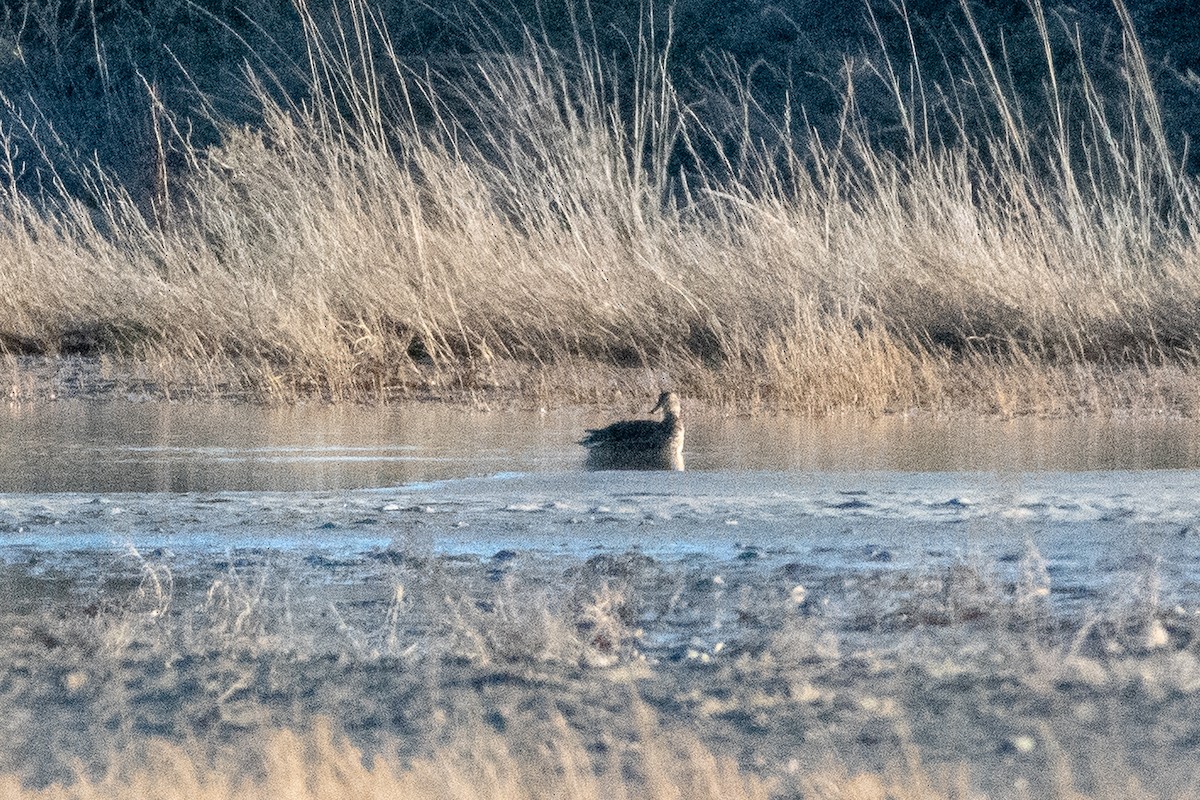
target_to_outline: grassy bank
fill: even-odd
[[[931,85],[883,42],[873,61],[847,59],[841,87],[845,111],[833,134],[808,127],[802,97],[768,109],[745,91],[739,67],[714,65],[708,102],[684,101],[670,72],[670,22],[657,18],[635,33],[621,67],[593,48],[581,22],[575,51],[554,50],[533,22],[521,47],[499,42],[484,25],[462,27],[476,55],[447,66],[403,62],[372,12],[353,7],[332,27],[300,6],[309,56],[305,101],[282,100],[270,73],[246,82],[265,122],[253,128],[214,121],[223,132],[218,146],[194,146],[184,123],[164,108],[151,125],[152,189],[135,191],[82,160],[70,168],[51,165],[32,192],[8,130],[7,159],[0,158],[0,338],[15,396],[39,391],[20,356],[69,354],[102,360],[100,370],[159,392],[290,400],[308,396],[345,400],[511,393],[545,402],[606,400],[618,391],[649,392],[664,384],[705,400],[820,413],[845,408],[882,412],[918,407],[1008,413],[1066,413],[1125,408],[1195,413],[1200,405],[1200,249],[1196,179],[1177,166],[1133,25],[1122,15],[1123,95],[1103,98],[1089,78],[1087,42],[1077,41],[1069,78],[1049,45],[1051,21],[1034,5],[1045,52],[1039,106],[1013,87],[1008,62],[994,58],[992,34],[969,25],[959,33],[976,47],[951,84]],[[885,133],[858,101],[868,86],[889,96],[898,126]],[[17,116],[22,143],[46,136],[33,119]]]
[[[730,552],[728,559],[662,561],[634,551],[551,560],[525,552],[506,559],[446,556],[405,549],[343,553],[250,547],[223,554],[54,553],[29,549],[0,570],[1,656],[0,794],[12,800],[295,798],[806,798],[1191,798],[1200,784],[1193,758],[1200,683],[1195,593],[1181,601],[1150,558],[1072,608],[1078,590],[1029,545],[1017,563],[954,555],[848,574],[842,565],[765,567]]]

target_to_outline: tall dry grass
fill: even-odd
[[[972,20],[962,36],[978,44],[953,85],[931,86],[883,41],[875,63],[846,62],[844,120],[832,138],[804,125],[803,107],[765,108],[739,86],[736,68],[713,74],[730,114],[683,102],[669,73],[670,21],[654,20],[633,41],[623,74],[591,46],[580,21],[575,52],[555,51],[533,26],[522,46],[502,45],[483,23],[463,32],[476,40],[474,61],[437,68],[400,62],[372,11],[352,4],[332,27],[299,2],[308,38],[308,97],[281,101],[266,75],[247,84],[265,119],[261,129],[229,126],[217,148],[192,148],[185,129],[163,108],[152,146],[185,165],[162,180],[153,198],[137,197],[93,169],[89,193],[49,203],[22,188],[11,143],[0,172],[0,346],[10,353],[101,353],[141,367],[160,388],[288,399],[304,395],[350,399],[500,390],[578,401],[664,384],[717,402],[764,403],[817,414],[844,407],[877,412],[914,407],[1055,413],[1129,406],[1195,412],[1200,297],[1197,183],[1179,168],[1160,119],[1154,87],[1129,17],[1121,9],[1125,96],[1104,98],[1087,72],[1088,43],[1077,41],[1072,81],[1060,81],[1044,10],[1035,2],[1047,77],[1043,106],[1033,110]],[[900,125],[886,145],[857,99],[866,83],[890,93]]]

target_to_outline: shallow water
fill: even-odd
[[[575,443],[585,428],[605,424],[610,417],[592,410],[567,410],[544,414],[524,412],[477,412],[430,404],[380,410],[355,407],[308,407],[269,409],[246,405],[60,402],[0,407],[0,492],[93,492],[300,491],[394,486],[415,481],[517,472],[578,474],[585,454]],[[962,419],[940,420],[925,416],[810,420],[770,416],[743,418],[711,415],[689,418],[686,458],[689,471],[728,473],[732,493],[746,471],[817,472],[974,472],[1016,474],[1047,471],[1175,470],[1200,468],[1200,424],[1176,419],[1100,420],[1096,419],[985,421]]]
[[[43,778],[76,758],[103,765],[95,744],[110,734],[227,737],[327,715],[367,742],[396,737],[413,753],[442,735],[429,726],[471,699],[536,729],[545,704],[566,709],[572,729],[603,742],[627,714],[611,697],[609,669],[638,668],[637,691],[667,723],[687,725],[755,769],[775,775],[831,755],[874,768],[901,757],[906,736],[933,762],[970,759],[983,785],[1021,792],[1047,779],[1048,749],[1027,746],[1048,731],[1080,768],[1114,750],[1174,788],[1193,786],[1185,765],[1200,737],[1200,425],[1183,420],[949,421],[919,417],[879,419],[689,418],[686,473],[587,473],[576,438],[606,419],[596,412],[482,413],[432,405],[387,409],[61,404],[8,408],[0,425],[0,618],[16,620],[0,649],[0,718],[52,720],[35,748],[19,721],[0,728],[0,768]],[[231,695],[229,673],[246,669],[259,676]],[[63,692],[63,681],[96,690]]]
[[[635,551],[654,558],[731,560],[765,570],[804,561],[811,580],[833,581],[858,572],[911,569],[967,556],[1012,565],[1030,545],[1048,560],[1055,594],[1070,606],[1153,562],[1164,592],[1178,603],[1200,600],[1200,425],[1187,420],[939,420],[928,417],[800,419],[691,417],[684,473],[584,473],[579,431],[605,420],[593,411],[483,413],[432,404],[391,409],[63,403],[8,407],[0,438],[0,553],[120,552],[132,546],[180,553],[262,548],[344,557],[400,547],[487,560],[499,551],[574,558]]]

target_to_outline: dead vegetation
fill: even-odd
[[[1031,545],[1014,566],[966,558],[799,588],[771,571],[725,572],[727,583],[699,579],[716,567],[673,575],[679,568],[635,554],[598,557],[538,576],[517,570],[496,583],[493,564],[448,559],[404,565],[397,556],[391,584],[367,576],[349,593],[330,580],[331,561],[303,579],[281,561],[282,575],[230,565],[214,577],[179,573],[133,550],[105,580],[107,600],[79,609],[71,591],[39,595],[39,578],[10,565],[2,579],[26,607],[5,609],[5,771],[0,771],[0,794],[12,800],[430,798],[839,798],[1088,797],[1195,797],[1195,769],[1171,755],[1186,751],[1200,675],[1194,651],[1200,616],[1164,606],[1153,562],[1080,618],[1061,612],[1043,556]],[[640,625],[660,628],[667,595],[679,614],[696,615],[686,652],[673,657],[641,639]]]
[[[599,52],[557,53],[531,28],[523,49],[504,48],[476,29],[478,59],[449,75],[399,61],[370,11],[358,6],[341,21],[373,49],[368,62],[301,4],[312,56],[307,101],[282,101],[252,78],[247,85],[265,120],[259,129],[227,125],[220,145],[197,149],[163,116],[159,144],[177,165],[154,198],[136,197],[102,172],[92,172],[88,197],[48,203],[27,194],[13,149],[0,150],[0,348],[8,354],[105,358],[125,383],[156,394],[357,401],[504,392],[549,401],[602,399],[641,383],[670,384],[691,396],[742,405],[762,403],[812,414],[850,408],[876,413],[912,408],[1055,414],[1126,408],[1195,413],[1200,258],[1197,186],[1170,151],[1136,33],[1122,16],[1126,97],[1105,99],[1088,80],[1086,44],[1078,41],[1073,88],[1048,83],[1043,108],[1029,114],[984,40],[963,67],[963,85],[927,87],[895,66],[847,64],[842,127],[832,142],[803,127],[803,108],[762,109],[751,95],[726,98],[758,123],[737,137],[682,101],[668,77],[669,30],[649,31],[631,45],[635,75],[618,80]],[[889,87],[902,123],[899,150],[881,145],[856,101],[859,83],[872,80]],[[995,117],[974,121],[951,99],[969,85]],[[38,393],[23,370],[10,367],[14,397]],[[1053,80],[1060,70],[1048,45],[1044,70]],[[1034,116],[1052,121],[1048,131],[1026,122]]]

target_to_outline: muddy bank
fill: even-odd
[[[90,577],[38,569],[36,558],[4,568],[4,610],[2,770],[34,785],[69,779],[81,763],[90,773],[155,737],[199,753],[245,753],[243,769],[254,772],[257,741],[278,728],[307,732],[325,717],[367,751],[426,758],[465,731],[486,731],[522,743],[556,735],[563,722],[599,765],[630,758],[647,729],[633,709],[649,709],[653,736],[685,731],[752,772],[790,782],[834,763],[851,770],[892,771],[915,751],[928,771],[967,765],[974,784],[996,796],[1047,796],[1066,768],[1081,792],[1102,791],[1116,775],[1138,779],[1163,797],[1195,789],[1192,759],[1200,737],[1200,622],[1193,612],[1150,611],[1056,616],[1037,593],[995,582],[962,563],[891,574],[796,590],[804,565],[762,572],[729,564],[666,563],[632,553],[548,564],[506,551],[487,559],[413,557],[392,549],[338,561],[312,556],[288,557],[265,549],[175,569],[159,595],[171,558],[98,564]]]
[[[1193,366],[1168,364],[1121,367],[1057,366],[1034,367],[981,360],[922,366],[937,388],[901,399],[824,396],[818,388],[804,396],[737,371],[621,367],[601,362],[575,361],[557,364],[492,363],[483,372],[471,363],[447,364],[438,369],[416,366],[399,374],[347,392],[332,392],[328,387],[288,383],[264,371],[264,365],[219,360],[201,364],[184,359],[135,360],[115,356],[50,356],[6,355],[0,363],[0,391],[10,404],[25,405],[56,401],[117,402],[183,401],[277,407],[336,404],[369,407],[394,407],[418,403],[444,405],[483,411],[532,411],[581,407],[614,409],[630,414],[645,412],[645,398],[655,398],[664,386],[676,388],[685,395],[685,410],[744,415],[780,414],[807,419],[858,413],[868,417],[925,414],[994,420],[1027,417],[1048,419],[1100,417],[1194,419],[1200,417],[1200,378]]]
[[[635,762],[645,740],[687,735],[753,774],[775,778],[780,796],[800,794],[805,777],[834,763],[851,771],[912,771],[968,770],[971,784],[997,797],[1048,796],[1068,786],[1099,795],[1135,779],[1153,797],[1195,792],[1194,755],[1200,736],[1200,583],[1195,556],[1193,473],[1146,475],[1157,495],[1129,476],[1028,479],[1019,492],[909,474],[805,489],[792,478],[759,476],[751,483],[725,475],[595,477],[589,489],[576,476],[513,476],[350,493],[5,495],[0,550],[0,770],[35,785],[104,769],[114,755],[161,739],[260,769],[256,745],[277,729],[308,731],[325,719],[367,751],[424,759],[467,733],[499,737],[516,749],[569,735],[597,768]]]

